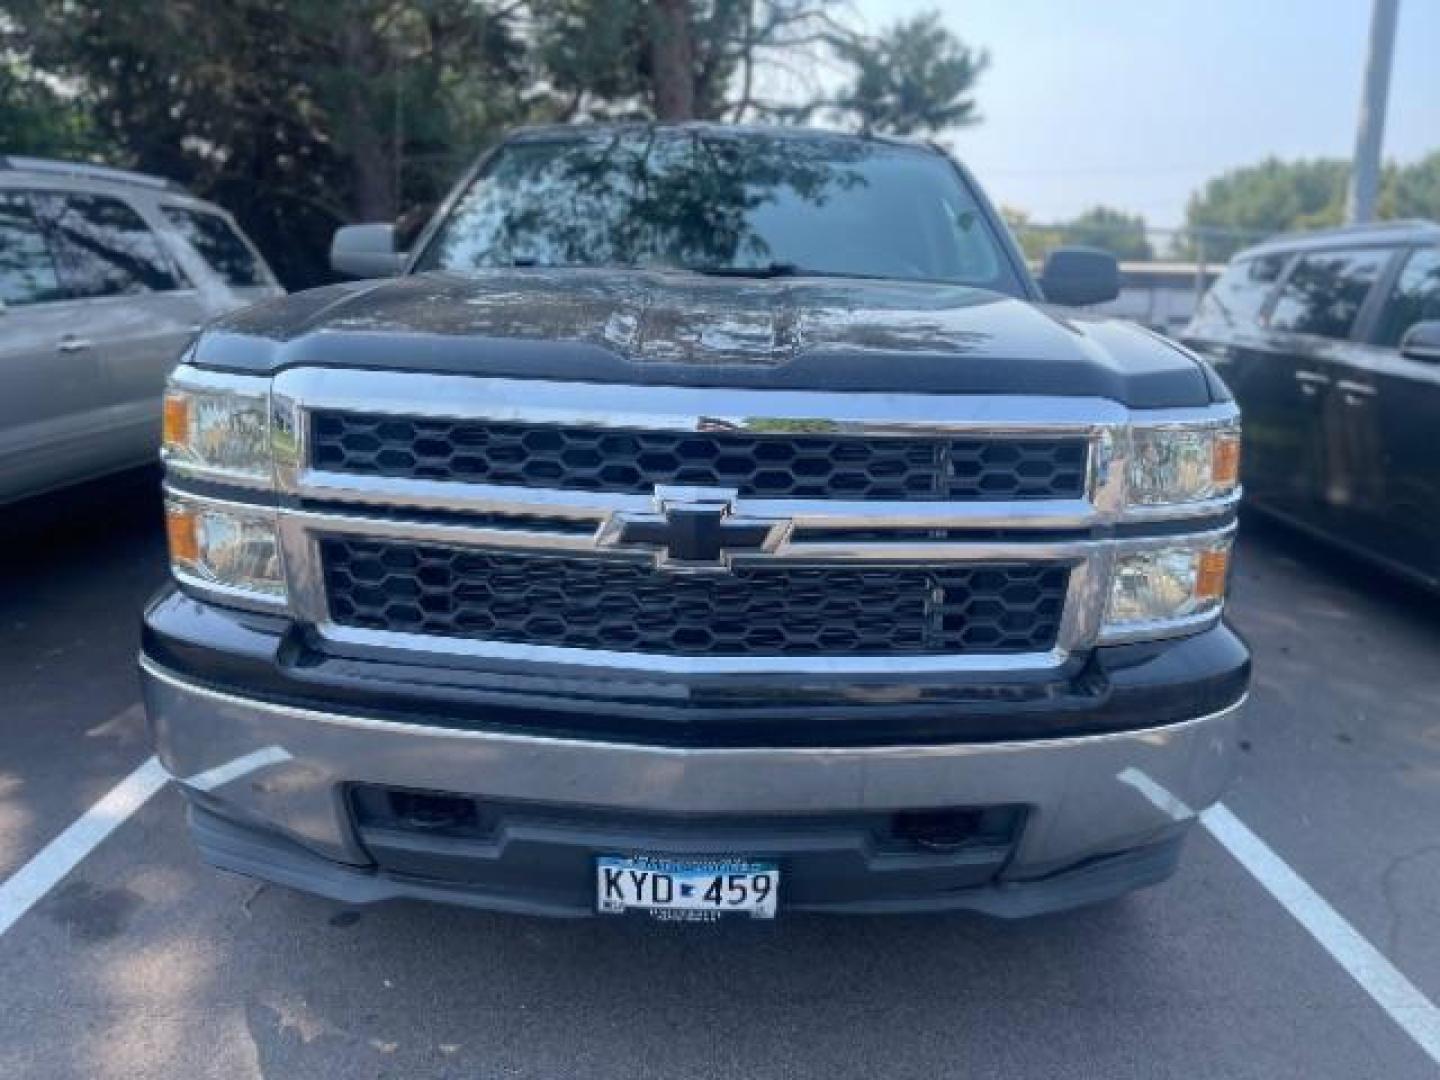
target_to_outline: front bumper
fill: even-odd
[[[1142,729],[1032,740],[903,745],[723,747],[664,746],[442,726],[257,700],[204,686],[149,659],[141,659],[146,703],[161,759],[190,797],[197,841],[215,865],[353,902],[412,896],[548,914],[588,914],[594,877],[582,869],[595,854],[631,851],[701,855],[744,842],[740,855],[777,857],[800,870],[798,901],[781,906],[843,911],[973,909],[1001,915],[1029,914],[1099,900],[1162,879],[1170,872],[1190,820],[1152,798],[1156,785],[1196,812],[1218,798],[1234,772],[1242,700],[1201,716]],[[579,819],[539,825],[521,819],[487,841],[402,870],[378,865],[355,825],[348,792],[356,785],[462,794],[499,805],[547,808]],[[863,836],[838,825],[820,842],[800,824],[958,807],[1023,807],[1023,828],[979,881],[973,859],[917,852],[876,859]],[[452,879],[425,871],[425,867],[467,867]],[[748,822],[744,841],[733,840],[736,814]]]

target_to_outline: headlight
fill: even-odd
[[[1240,445],[1240,430],[1237,422],[1219,425],[1136,427],[1132,434],[1132,450],[1128,472],[1128,502],[1135,506],[1155,506],[1179,504],[1217,498],[1234,492],[1238,482]]]
[[[267,395],[263,381],[244,379],[243,383],[259,382],[255,390],[195,388],[175,384],[167,389],[164,402],[164,454],[167,464],[183,470],[224,479],[269,484],[273,477]]]
[[[1181,629],[1218,612],[1223,603],[1227,585],[1231,537],[1183,540],[1142,550],[1124,551],[1116,555],[1104,631],[1111,638],[1134,632],[1164,631],[1169,626]]]
[[[217,587],[228,595],[249,594],[270,601],[284,602],[285,587],[274,513],[260,509],[223,508],[173,495],[166,504],[167,528],[172,568],[178,580],[204,587]]]

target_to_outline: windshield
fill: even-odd
[[[794,274],[867,277],[957,283],[1018,293],[1018,284],[982,212],[955,167],[938,153],[881,143],[812,135],[730,134],[633,130],[518,141],[501,148],[466,192],[418,261],[417,270],[466,270],[502,266],[643,267],[761,275]]]

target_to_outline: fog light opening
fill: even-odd
[[[388,795],[391,811],[400,827],[429,832],[463,829],[472,829],[477,825],[478,817],[474,801],[465,797],[405,791],[391,791]]]
[[[984,813],[977,809],[950,809],[946,810],[910,811],[895,814],[892,829],[896,838],[927,850],[944,851],[954,850],[973,841],[981,831]]]

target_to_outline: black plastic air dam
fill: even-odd
[[[544,892],[529,888],[519,891],[439,879],[386,873],[373,867],[346,865],[323,858],[283,836],[220,817],[193,799],[189,810],[192,835],[204,860],[216,868],[281,884],[348,904],[366,904],[398,899],[423,900],[518,914],[574,918],[595,915],[588,872],[581,885]],[[1060,871],[1031,880],[997,880],[954,889],[952,880],[911,882],[922,887],[904,895],[875,891],[876,875],[850,880],[845,898],[785,900],[785,911],[839,914],[921,913],[966,910],[1001,918],[1029,917],[1104,901],[1163,881],[1175,871],[1188,827],[1174,824],[1167,834],[1142,847],[1087,858]]]
[[[848,746],[1011,741],[1132,730],[1180,722],[1222,710],[1241,699],[1249,682],[1250,651],[1224,623],[1193,636],[1158,642],[1102,647],[1053,671],[991,678],[962,673],[872,677],[706,676],[605,677],[595,672],[490,664],[443,655],[344,655],[322,645],[286,619],[230,610],[191,598],[168,585],[146,609],[142,651],[154,664],[210,688],[258,700],[402,723],[671,746]]]

